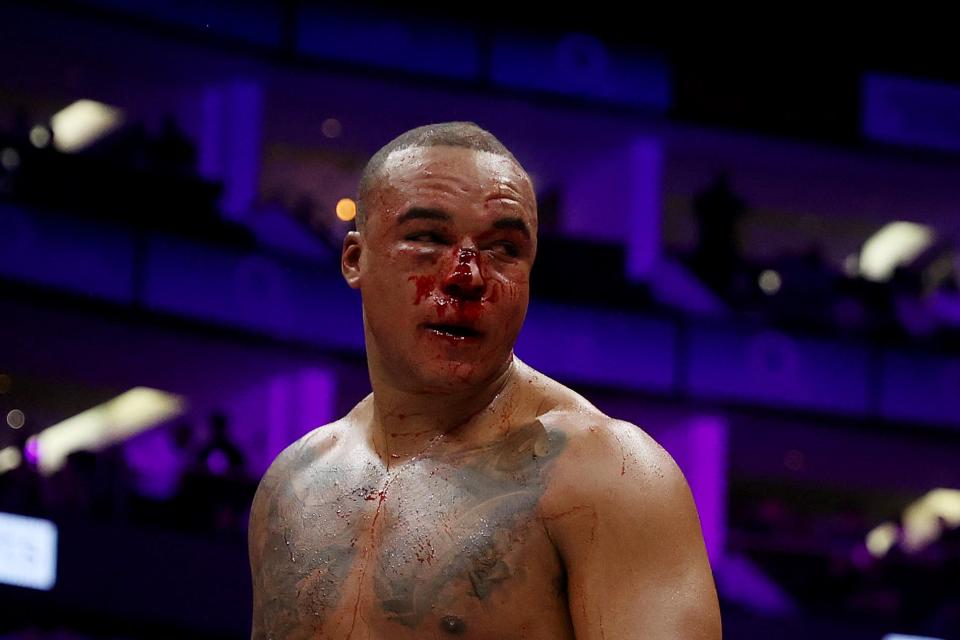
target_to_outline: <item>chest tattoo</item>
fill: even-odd
[[[269,529],[263,542],[262,570],[254,577],[272,638],[295,638],[322,624],[324,616],[340,603],[340,589],[357,565],[373,580],[374,593],[384,616],[413,629],[429,615],[442,614],[463,598],[484,600],[503,583],[522,576],[522,564],[515,561],[534,528],[536,506],[545,490],[551,461],[564,449],[565,438],[559,431],[547,431],[539,421],[514,430],[508,437],[484,448],[416,460],[385,484],[374,468],[310,470],[289,487],[271,487]],[[447,614],[440,619],[440,629],[451,636],[465,633],[466,623],[459,617]]]

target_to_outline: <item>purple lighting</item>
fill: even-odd
[[[32,437],[28,439],[24,448],[24,454],[27,461],[31,466],[37,466],[39,459],[39,449],[38,442],[36,437]]]

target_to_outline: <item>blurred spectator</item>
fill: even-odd
[[[723,297],[729,292],[735,275],[742,262],[738,237],[738,224],[745,212],[745,202],[731,190],[728,177],[725,173],[720,173],[706,189],[698,194],[694,201],[694,213],[697,219],[698,233],[698,241],[693,257],[693,267],[701,279]]]
[[[198,461],[199,465],[213,475],[221,476],[240,477],[245,474],[245,459],[239,447],[231,441],[228,432],[228,425],[226,417],[221,413],[214,413],[210,418],[211,439],[198,451]]]
[[[182,130],[175,118],[167,114],[162,121],[160,133],[153,143],[153,164],[159,172],[185,176],[195,175],[197,154],[195,147]]]

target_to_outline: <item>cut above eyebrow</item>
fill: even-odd
[[[419,207],[413,207],[398,217],[397,222],[397,226],[413,220],[435,220],[447,222],[451,221],[451,216],[445,211],[438,209]]]

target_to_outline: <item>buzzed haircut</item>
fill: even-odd
[[[356,226],[358,230],[362,230],[366,220],[365,200],[379,176],[388,157],[395,151],[413,147],[451,146],[489,152],[509,159],[523,168],[513,155],[494,135],[472,122],[446,122],[426,125],[406,131],[389,142],[374,154],[366,164],[361,175],[358,188]]]

